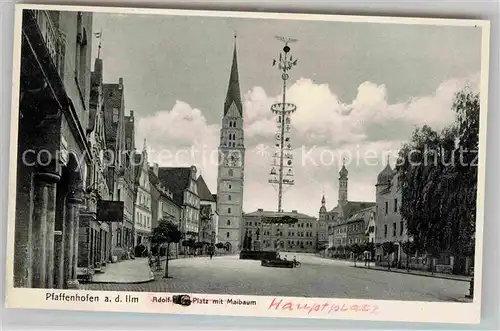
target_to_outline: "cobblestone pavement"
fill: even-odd
[[[286,269],[260,267],[260,261],[240,260],[235,256],[214,257],[211,261],[208,257],[172,260],[169,264],[169,274],[172,278],[164,279],[159,272],[153,282],[141,284],[84,284],[82,289],[110,291],[135,291],[158,292],[223,294],[246,295],[266,295],[312,297],[328,297],[362,299],[437,301],[462,301],[470,286],[467,282],[377,271],[352,267],[352,262],[330,260],[306,254],[297,254],[297,260],[303,264],[300,268]],[[292,259],[292,253],[287,258]]]

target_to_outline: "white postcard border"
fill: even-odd
[[[17,4],[15,14],[11,125],[10,146],[8,220],[6,274],[6,307],[11,308],[97,311],[182,314],[300,318],[318,318],[352,320],[451,323],[480,323],[483,262],[484,195],[485,189],[486,137],[488,102],[490,32],[490,21],[478,20],[365,16],[278,13],[174,9],[157,9],[112,7]],[[13,288],[14,240],[17,152],[20,55],[22,9],[38,9],[68,11],[88,11],[103,13],[223,17],[229,17],[294,20],[397,24],[409,24],[455,26],[475,26],[482,29],[480,124],[479,134],[480,138],[478,177],[476,233],[474,299],[471,303],[425,302],[386,300],[319,298],[307,298],[197,294],[181,293],[189,295],[193,298],[206,299],[221,298],[225,304],[193,304],[187,307],[170,303],[152,303],[153,297],[171,297],[173,293],[87,291]],[[56,295],[94,295],[100,298],[99,303],[46,300],[49,293]],[[107,303],[103,301],[106,296],[114,299],[118,295],[123,298],[128,295],[138,298],[139,302],[126,304],[113,302]],[[227,299],[247,301],[256,301],[256,305],[227,304]],[[273,309],[273,300],[282,300],[283,305],[291,303],[292,307]],[[377,307],[376,311],[365,311],[366,306]],[[293,304],[300,304],[303,309],[294,308]]]

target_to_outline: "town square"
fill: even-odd
[[[440,28],[436,26],[335,22],[327,29],[324,22],[261,20],[215,17],[144,15],[27,9],[23,10],[19,96],[13,284],[20,288],[253,295],[446,302],[471,302],[473,296],[476,235],[480,99],[481,31],[472,27]],[[147,42],[143,36],[156,35],[156,43]]]

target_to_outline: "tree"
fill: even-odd
[[[221,249],[225,246],[224,245],[222,242],[219,242],[215,244],[215,247],[220,250]]]
[[[354,265],[356,266],[357,257],[363,253],[363,247],[356,243],[350,247],[351,252],[352,250],[354,261]]]
[[[169,256],[170,244],[179,242],[181,238],[181,233],[178,228],[176,224],[166,219],[161,219],[157,227],[153,229],[152,234],[152,242],[157,244],[160,248],[165,242],[167,245],[166,256],[165,271],[164,278],[169,278],[168,272]],[[160,249],[157,251],[160,252]]]
[[[364,248],[364,250],[370,253],[370,258],[368,259],[372,260],[375,252],[375,244],[372,242],[366,242]]]
[[[342,257],[339,258],[343,258],[343,256],[340,255],[343,255],[345,252],[345,247],[342,245],[341,245],[337,247],[337,251],[339,255],[340,256]]]
[[[200,250],[202,249],[204,245],[203,242],[195,242],[193,245],[193,246],[196,251],[197,249],[199,254],[199,249]]]
[[[393,242],[389,241],[390,242],[384,242],[382,245],[383,250],[386,255],[387,253],[388,270],[390,270],[391,264],[391,255],[395,250],[396,246]]]
[[[410,142],[406,143],[400,151],[397,169],[402,196],[401,215],[407,222],[408,233],[421,248],[434,256],[438,256],[441,252],[448,252],[455,256],[454,273],[462,272],[467,248],[473,240],[475,230],[477,187],[477,161],[479,141],[479,117],[480,103],[479,94],[472,92],[470,88],[466,88],[456,93],[452,108],[456,116],[455,123],[438,133],[427,126],[416,129]]]
[[[409,273],[409,257],[410,255],[415,253],[416,249],[416,246],[414,242],[407,240],[402,245],[402,249],[403,251],[406,255],[406,268]]]

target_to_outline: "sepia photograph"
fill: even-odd
[[[45,289],[43,303],[90,301],[102,302],[97,293],[122,293],[123,301],[139,303],[139,293],[176,294],[155,299],[181,306],[201,303],[258,306],[256,296],[273,297],[264,309],[281,311],[292,302],[282,298],[343,299],[434,303],[479,304],[480,294],[474,292],[482,266],[482,217],[489,31],[488,21],[421,19],[376,19],[342,16],[239,14],[233,12],[136,10],[89,7],[23,5],[17,8],[13,104],[9,230],[8,279],[13,289]]]

